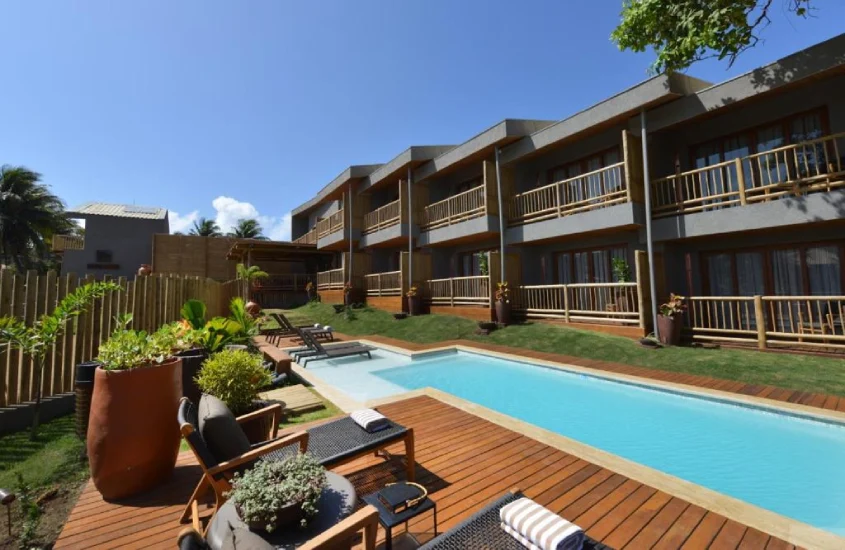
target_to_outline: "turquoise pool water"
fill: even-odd
[[[315,374],[361,400],[424,387],[433,387],[606,451],[837,534],[845,536],[845,426],[674,393],[465,352],[445,353],[414,360],[381,350],[374,361],[343,361],[314,368]]]

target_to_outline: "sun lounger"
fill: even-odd
[[[324,327],[309,325],[296,326],[291,323],[284,314],[278,313],[271,313],[270,317],[274,319],[278,324],[280,328],[276,333],[269,335],[269,339],[272,344],[274,340],[278,341],[285,336],[296,336],[300,330],[305,331],[311,334],[316,338],[321,338],[332,342],[334,338],[332,330],[328,330]]]
[[[308,345],[292,349],[285,349],[286,353],[296,362],[301,358],[303,358],[320,354],[320,351],[315,348]],[[332,349],[341,349],[361,346],[360,342],[336,342],[338,343],[327,344],[322,347],[327,350]]]
[[[315,349],[318,353],[312,356],[306,357],[302,360],[302,366],[306,367],[309,361],[333,359],[338,358],[366,355],[370,360],[372,357],[371,352],[376,348],[359,344],[355,346],[346,347],[338,349],[330,348],[324,348],[308,331],[299,331],[300,336],[306,344]]]

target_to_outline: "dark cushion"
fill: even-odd
[[[276,547],[251,531],[240,528],[229,529],[223,541],[222,550],[275,550]]]
[[[219,463],[232,459],[249,451],[251,447],[248,438],[238,423],[234,415],[221,400],[211,395],[203,394],[199,402],[198,413],[199,431],[209,450]]]

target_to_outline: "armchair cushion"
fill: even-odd
[[[239,456],[251,450],[251,445],[246,435],[233,414],[221,400],[211,395],[203,394],[200,400],[198,409],[199,431],[209,450],[219,463],[227,461]]]

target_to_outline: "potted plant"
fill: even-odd
[[[496,318],[498,322],[503,325],[509,325],[511,318],[511,313],[510,292],[507,281],[497,282],[497,288],[494,294]]]
[[[630,267],[627,261],[622,258],[612,258],[611,263],[613,276],[613,280],[619,283],[627,283],[631,281],[632,277]],[[607,305],[607,311],[630,311],[629,305],[626,301],[626,292],[624,288],[615,287],[613,292],[614,296],[613,302]]]
[[[683,314],[687,308],[684,296],[671,293],[669,299],[666,303],[660,305],[657,322],[659,338],[660,342],[665,345],[677,345],[680,341]]]
[[[270,385],[273,377],[263,366],[263,360],[261,354],[235,349],[225,349],[208,357],[196,378],[196,382],[202,392],[215,396],[225,403],[236,417],[261,408],[267,404],[257,399],[260,389]],[[241,425],[251,443],[258,443],[266,440],[270,430],[265,417],[261,417]]]
[[[312,281],[308,281],[305,288],[309,302],[316,301],[317,297],[317,294],[315,286]]]
[[[34,360],[36,366],[33,384],[35,391],[35,401],[30,436],[31,441],[36,439],[39,422],[42,392],[41,382],[47,356],[61,335],[65,330],[69,321],[83,313],[95,299],[103,297],[106,292],[119,290],[120,286],[114,282],[100,282],[83,285],[61,300],[52,313],[43,315],[31,326],[27,327],[23,320],[13,317],[0,317],[0,343],[21,350],[24,355]]]
[[[152,272],[152,266],[149,264],[141,264],[137,272],[138,277],[139,276],[147,276],[151,274]]]
[[[131,321],[131,316],[125,316],[123,323],[99,349],[100,366],[96,369],[87,440],[91,476],[96,487],[106,500],[124,498],[147,490],[169,478],[174,468],[180,444],[180,432],[175,420],[182,391],[181,358],[173,356],[173,332],[163,329],[151,334],[141,331],[128,330],[124,327]]]
[[[317,505],[327,482],[325,469],[309,454],[300,454],[282,461],[261,460],[251,469],[242,474],[236,472],[232,481],[232,488],[226,495],[233,503],[242,521],[248,525],[251,530],[269,532],[298,523],[303,526],[318,512]]]
[[[409,314],[413,316],[420,314],[420,307],[421,303],[419,294],[417,286],[411,286],[406,293]]]
[[[352,302],[353,285],[350,280],[349,282],[345,283],[343,291],[344,293],[344,306],[351,306]]]

